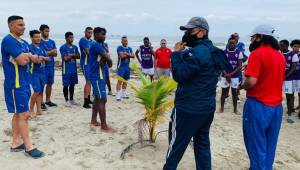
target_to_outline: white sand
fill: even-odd
[[[8,115],[4,101],[3,90],[0,91],[0,169],[24,169],[28,170],[35,169],[41,169],[45,170],[49,169],[62,170],[76,169],[129,170],[157,170],[162,169],[168,144],[167,141],[167,133],[162,133],[158,138],[156,144],[156,148],[147,147],[142,149],[136,148],[131,151],[124,160],[120,160],[121,151],[127,146],[137,140],[137,134],[133,125],[135,122],[143,117],[143,107],[137,103],[132,93],[130,99],[117,103],[113,97],[108,97],[107,112],[107,119],[110,125],[118,131],[113,134],[108,134],[100,132],[100,130],[94,131],[90,129],[89,124],[92,111],[81,108],[83,92],[84,78],[80,75],[80,84],[76,86],[75,99],[80,102],[80,106],[69,108],[63,106],[64,101],[63,97],[61,81],[61,71],[56,71],[56,83],[54,87],[52,100],[60,106],[56,108],[50,108],[47,114],[30,121],[31,135],[36,146],[47,154],[44,158],[36,160],[25,157],[23,153],[10,153],[9,149],[11,141],[10,117]],[[248,165],[248,160],[243,141],[242,130],[241,115],[233,115],[232,110],[231,101],[226,104],[225,114],[215,114],[215,118],[211,130],[212,155],[213,161],[213,169],[223,170],[234,170],[247,169]],[[300,121],[297,119],[293,125],[287,125],[284,119],[279,140],[275,164],[275,169],[280,170],[293,170],[300,169]],[[194,156],[190,146],[186,152],[179,166],[178,170],[190,170],[195,169]],[[166,121],[159,126],[158,130],[166,130],[168,126],[168,114]],[[3,73],[1,67],[0,76],[1,83],[3,81]],[[116,80],[113,80],[113,88],[115,89]],[[243,92],[241,96],[243,102],[245,96]],[[242,112],[242,104],[239,104],[240,110]]]

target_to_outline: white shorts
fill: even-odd
[[[227,78],[221,77],[221,79],[220,84],[221,88],[226,88],[230,87],[233,88],[238,88],[239,84],[240,84],[239,79],[240,78],[231,78],[231,83],[228,83],[226,79]]]
[[[291,80],[289,81],[284,81],[284,85],[283,90],[285,94],[293,94],[295,89],[294,88],[294,84],[293,86],[294,82]]]
[[[293,92],[300,93],[300,80],[293,80],[292,83],[293,88]]]
[[[148,69],[142,68],[142,73],[148,75],[154,75],[154,68],[150,68]]]

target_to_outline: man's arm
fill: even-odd
[[[239,71],[241,70],[243,61],[241,60],[243,59],[239,59],[238,62],[238,66],[234,71],[229,74],[230,78],[231,77]]]
[[[137,49],[135,53],[135,55],[139,63],[141,64],[141,60],[139,56],[139,49]]]
[[[257,81],[257,78],[251,77],[252,76],[247,76],[244,82],[241,87],[241,88],[246,90],[247,92],[249,90],[256,85]]]
[[[257,82],[258,78],[260,74],[262,65],[261,62],[259,54],[252,52],[250,55],[248,64],[246,69],[245,72],[246,79],[245,80],[241,87],[242,89],[249,90],[255,86]]]
[[[296,71],[297,63],[292,63],[291,68],[287,73],[285,76],[286,80],[288,78]]]

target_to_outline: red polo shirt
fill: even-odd
[[[155,63],[157,63],[156,67],[159,68],[165,69],[169,69],[171,64],[170,65],[170,61],[172,50],[168,48],[160,48],[156,50],[155,54],[155,58],[157,62]]]
[[[257,81],[256,85],[247,91],[247,97],[252,97],[268,106],[276,106],[282,102],[282,92],[283,84],[285,76],[285,59],[283,55],[278,51],[269,46],[262,46],[250,53],[248,64],[245,73],[246,76],[257,78]]]

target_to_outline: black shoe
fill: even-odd
[[[44,103],[50,107],[57,107],[57,104],[54,103],[50,101],[48,102]]]
[[[41,106],[42,111],[46,111],[47,109],[47,105],[46,107],[45,103],[42,103]]]
[[[300,120],[300,113],[298,113],[298,117]]]
[[[88,104],[86,102],[83,106],[84,108],[89,109],[92,107]]]

